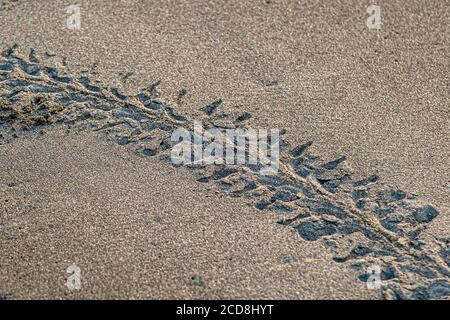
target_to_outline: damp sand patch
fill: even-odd
[[[187,169],[198,182],[214,186],[231,197],[242,197],[260,211],[279,213],[278,223],[289,227],[300,235],[303,241],[324,241],[329,244],[334,240],[356,234],[363,236],[365,242],[357,244],[344,255],[332,257],[335,263],[344,264],[360,272],[360,280],[367,283],[373,280],[372,270],[378,270],[375,275],[384,298],[397,299],[435,299],[449,297],[450,291],[449,238],[422,239],[421,234],[440,213],[431,205],[416,195],[411,195],[385,184],[376,175],[356,180],[352,178],[352,171],[345,156],[332,160],[324,160],[308,151],[313,142],[306,142],[298,146],[291,146],[281,135],[280,141],[280,167],[277,175],[264,177],[259,174],[259,169],[251,165],[180,166]],[[4,52],[0,60],[0,144],[11,143],[16,139],[38,134],[47,127],[60,126],[73,130],[90,130],[102,134],[105,139],[111,140],[136,152],[143,157],[154,157],[172,166],[169,153],[174,142],[170,139],[173,131],[181,127],[193,131],[193,121],[200,118],[205,127],[215,127],[221,130],[231,127],[249,128],[251,119],[251,114],[237,114],[231,111],[223,101],[217,100],[192,115],[181,115],[176,112],[176,104],[155,96],[155,85],[150,85],[135,95],[126,95],[113,88],[103,87],[87,76],[78,78],[59,74],[59,70],[44,65],[35,57],[25,57],[14,47]]]

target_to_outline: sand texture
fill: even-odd
[[[65,1],[32,2],[6,1],[0,16],[5,27],[0,66],[0,182],[1,220],[0,295],[5,298],[143,298],[444,299],[450,296],[450,252],[448,196],[448,8],[440,1],[433,7],[417,0],[405,8],[401,2],[383,3],[383,29],[375,31],[365,27],[365,5],[345,0],[332,6],[284,1],[222,2],[206,5],[194,1],[176,2],[127,1],[82,3],[82,30],[66,30],[64,23]],[[277,175],[262,176],[258,165],[174,165],[170,158],[172,133],[180,127],[193,132],[196,119],[205,128],[280,128],[281,163]],[[83,269],[83,288],[77,292],[65,287],[66,267],[74,262]],[[368,290],[368,269],[380,267],[381,288]]]

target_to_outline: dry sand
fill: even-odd
[[[219,97],[227,104],[252,113],[252,127],[286,128],[291,144],[314,140],[313,151],[328,160],[345,154],[357,175],[378,174],[382,180],[426,200],[436,206],[440,214],[427,231],[428,236],[448,237],[449,216],[448,197],[448,133],[449,15],[448,4],[442,1],[380,1],[383,25],[379,31],[366,28],[368,2],[241,1],[85,1],[81,2],[82,30],[68,30],[65,25],[67,1],[16,1],[0,12],[2,45],[7,46],[17,42],[22,48],[58,54],[46,62],[74,74],[90,69],[104,85],[117,86],[127,93],[135,93],[157,80],[162,80],[159,88],[165,99],[173,100],[181,111],[189,114]],[[48,135],[35,142],[23,141],[1,147],[1,164],[2,194],[19,207],[10,212],[33,212],[21,217],[22,229],[11,220],[4,224],[1,237],[13,237],[3,252],[0,291],[15,297],[57,297],[66,294],[62,279],[65,265],[75,259],[74,252],[82,252],[79,259],[93,279],[87,292],[78,293],[83,297],[167,297],[368,298],[378,296],[357,282],[352,270],[333,263],[327,255],[326,249],[292,237],[289,231],[274,224],[275,218],[264,216],[239,200],[222,199],[212,191],[205,191],[188,175],[148,159],[141,163],[141,159],[92,136],[55,137]],[[242,244],[236,250],[236,265],[228,263],[226,250],[231,234],[235,235],[230,242]],[[284,251],[297,259],[293,266],[276,264]],[[10,188],[3,186],[11,181],[25,180],[34,175],[41,176]],[[202,277],[203,289],[189,283],[190,275]],[[62,224],[53,230],[58,236],[48,237],[48,221]],[[61,217],[76,216],[73,227]],[[54,166],[37,165],[53,158]],[[70,169],[73,178],[67,180],[62,174]],[[189,93],[181,99],[177,98],[181,88]],[[205,233],[192,223],[207,226]],[[158,233],[154,248],[148,243]],[[31,147],[35,156],[24,156]],[[103,253],[98,247],[112,245]],[[168,260],[157,259],[158,255],[168,256]],[[65,189],[66,196],[56,196]],[[23,233],[24,240],[14,239]]]

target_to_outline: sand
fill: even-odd
[[[98,79],[109,85],[118,86],[128,92],[134,92],[160,79],[160,91],[175,100],[180,90],[186,89],[188,93],[179,105],[183,111],[192,112],[218,98],[253,113],[255,126],[269,128],[286,128],[295,143],[312,139],[320,153],[331,158],[344,154],[349,156],[358,173],[367,174],[378,173],[401,187],[434,199],[444,206],[447,195],[448,157],[448,92],[447,81],[449,68],[448,29],[449,10],[442,1],[391,1],[381,4],[383,24],[379,31],[366,28],[366,4],[359,1],[341,1],[335,4],[282,1],[255,1],[248,3],[240,1],[216,1],[207,4],[196,1],[123,1],[106,3],[101,1],[81,2],[82,25],[79,31],[67,29],[65,22],[67,1],[18,2],[13,9],[2,12],[1,42],[6,46],[16,42],[25,48],[34,48],[41,53],[47,51],[58,55],[49,61],[61,66],[64,57],[70,71],[78,73],[83,69],[90,70],[94,63]],[[130,71],[134,73],[123,83],[121,78]],[[271,81],[278,81],[276,86],[266,86]]]
[[[370,291],[358,280],[356,271],[350,271],[344,266],[332,262],[330,250],[311,242],[299,244],[300,236],[275,223],[273,214],[263,214],[240,199],[233,199],[206,188],[192,179],[189,172],[173,168],[158,161],[141,157],[112,142],[106,142],[91,134],[68,134],[60,130],[52,131],[43,136],[1,147],[2,181],[12,185],[2,184],[1,201],[5,211],[2,215],[0,274],[1,292],[9,298],[130,298],[239,299],[317,299],[372,298],[378,296],[378,292]],[[69,290],[66,286],[66,268],[75,263],[81,268],[82,290]]]
[[[383,24],[380,30],[370,30],[365,26],[367,2],[343,1],[332,4],[273,0],[269,1],[200,3],[196,1],[147,2],[143,1],[104,2],[100,1],[81,2],[82,27],[79,31],[65,28],[67,1],[15,2],[0,12],[2,28],[0,32],[3,47],[17,43],[24,52],[33,47],[41,57],[45,52],[57,54],[44,62],[72,74],[88,71],[104,86],[117,86],[125,93],[134,94],[158,80],[161,97],[175,104],[180,113],[189,114],[219,98],[229,107],[252,114],[251,126],[263,128],[287,128],[287,140],[293,145],[312,139],[312,151],[328,161],[345,154],[356,178],[377,173],[382,181],[423,199],[437,208],[440,214],[423,234],[428,241],[449,236],[448,179],[448,27],[449,11],[442,1],[381,2]],[[80,236],[91,250],[82,258],[95,279],[88,292],[68,293],[77,297],[125,297],[367,298],[379,296],[356,280],[358,273],[333,262],[328,251],[301,239],[292,240],[289,228],[279,228],[274,217],[261,217],[261,212],[236,199],[222,199],[213,191],[206,192],[190,175],[175,178],[180,172],[155,161],[131,156],[120,162],[127,150],[117,149],[117,156],[101,150],[103,140],[92,133],[88,136],[39,138],[36,152],[41,158],[37,163],[53,158],[61,169],[40,174],[47,179],[73,164],[73,178],[67,179],[61,175],[50,182],[36,181],[13,187],[15,195],[7,184],[52,167],[37,167],[23,153],[30,148],[24,140],[1,146],[2,177],[9,176],[3,191],[11,202],[28,195],[25,207],[33,214],[21,218],[24,225],[36,225],[36,221],[58,220],[58,211],[65,211],[83,217],[75,229],[84,234],[66,240],[73,247]],[[53,237],[54,245],[42,240],[38,231],[22,231],[28,237],[41,239],[34,255],[29,249],[15,250],[20,245],[27,246],[27,239],[6,248],[7,258],[2,258],[1,292],[12,297],[62,297],[67,291],[61,283],[66,264],[74,260],[73,253],[62,246],[71,229],[65,224],[63,231]],[[169,262],[151,265],[153,255],[136,254],[122,262],[107,250],[98,257],[98,245],[119,242],[116,254],[128,256],[146,241],[135,235],[155,227],[138,222],[129,228],[131,243],[119,241],[121,235],[105,235],[100,242],[94,230],[84,230],[98,220],[98,229],[123,230],[123,221],[108,222],[107,214],[133,216],[139,204],[154,213],[160,208],[171,208],[162,218],[200,216],[210,213],[214,219],[204,221],[215,237],[198,234],[198,228],[174,230],[171,239],[186,239],[185,250],[192,250],[173,267],[180,247],[174,245]],[[236,254],[244,261],[228,267],[224,252],[214,240],[227,241],[230,231],[243,226],[229,217],[230,212],[244,214],[246,232],[237,234],[233,241],[253,247],[261,264],[258,271],[252,270],[246,256]],[[298,261],[287,271],[280,267],[287,280],[266,273],[276,269],[277,243],[296,251]],[[21,285],[12,280],[25,253],[42,263],[42,267],[24,266]],[[39,206],[41,196],[51,197],[55,190],[45,188],[49,184],[69,193],[57,204],[45,201]],[[90,182],[79,183],[85,166],[100,171]],[[199,208],[187,210],[186,203],[172,188],[188,193]],[[203,277],[204,287],[197,292],[188,285],[190,275]],[[123,200],[109,206],[109,211],[96,214],[95,209],[110,198]],[[160,203],[161,193],[151,193],[150,180],[170,198],[170,202]],[[198,260],[195,251],[206,246],[217,251],[215,258],[199,254]],[[130,184],[139,192],[122,194],[117,189]],[[110,190],[109,197],[90,199],[88,195]],[[77,144],[83,147],[77,152],[81,158],[66,158]],[[133,170],[147,172],[148,181],[132,175]],[[60,265],[42,275],[36,270],[49,270],[50,260]],[[237,281],[229,281],[231,270],[237,269]],[[56,251],[54,259],[40,257],[49,254],[49,247]],[[311,256],[318,260],[316,267],[307,267]],[[111,278],[106,261],[115,261]],[[263,239],[272,250],[262,250],[259,241]],[[146,275],[146,284],[136,285],[142,274]],[[223,230],[217,220],[232,224]],[[77,208],[80,203],[92,203],[90,208]],[[154,275],[162,272],[167,276],[162,280]],[[120,270],[138,270],[120,275]],[[336,275],[329,274],[330,268],[336,268]],[[188,93],[179,98],[182,88]],[[216,268],[204,267],[217,262]],[[39,190],[38,196],[30,190]]]

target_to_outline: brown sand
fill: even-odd
[[[366,28],[366,7],[371,2],[349,1],[315,3],[275,0],[270,3],[263,1],[184,1],[93,1],[81,3],[82,29],[77,31],[67,29],[65,25],[67,1],[19,2],[13,9],[1,12],[2,26],[0,33],[3,45],[15,42],[25,48],[33,47],[40,53],[47,51],[58,54],[53,63],[60,65],[66,56],[70,71],[90,70],[95,63],[99,79],[108,84],[119,86],[129,92],[135,92],[160,78],[163,95],[175,99],[181,89],[189,91],[180,106],[185,112],[191,112],[218,98],[252,112],[255,126],[287,128],[293,143],[313,139],[320,154],[331,157],[343,154],[348,155],[357,172],[363,174],[378,173],[400,187],[435,200],[442,206],[447,202],[448,150],[448,134],[449,10],[444,1],[395,1],[381,2],[383,24],[380,31]],[[120,74],[133,73],[123,84]],[[274,79],[279,85],[267,86]]]
[[[316,153],[328,158],[346,154],[358,175],[378,173],[383,179],[406,191],[420,195],[438,207],[441,213],[428,232],[448,237],[449,214],[448,207],[448,136],[449,9],[443,1],[397,1],[381,2],[383,25],[380,31],[370,30],[365,26],[367,2],[349,1],[315,3],[274,0],[270,2],[217,1],[204,3],[197,1],[130,1],[110,2],[98,1],[82,2],[82,31],[67,30],[65,23],[67,1],[19,2],[8,10],[0,11],[2,44],[7,45],[16,42],[23,48],[33,47],[40,53],[47,51],[58,54],[51,62],[62,67],[62,58],[67,57],[69,73],[96,66],[97,77],[105,83],[118,86],[131,93],[161,78],[163,95],[175,100],[180,89],[187,89],[189,94],[180,101],[182,111],[191,112],[217,98],[252,113],[254,126],[270,128],[286,128],[292,143],[313,140]],[[41,162],[53,155],[62,168],[51,172],[41,172],[43,179],[53,179],[51,187],[71,193],[57,204],[46,201],[39,207],[40,197],[53,197],[44,181],[24,184],[13,199],[17,201],[28,196],[28,202],[46,225],[47,219],[58,221],[57,211],[84,217],[74,229],[79,233],[67,243],[76,249],[73,239],[90,239],[97,231],[84,229],[87,224],[116,231],[122,223],[118,214],[140,205],[155,213],[159,208],[170,209],[176,218],[202,217],[218,239],[198,235],[199,230],[185,229],[181,220],[158,229],[168,232],[167,239],[184,238],[193,254],[207,246],[225,260],[223,250],[211,239],[225,243],[231,230],[249,229],[236,237],[255,249],[260,268],[256,272],[252,263],[241,263],[236,282],[229,281],[229,272],[213,272],[209,264],[220,263],[229,271],[233,268],[219,259],[201,255],[200,259],[181,258],[175,243],[169,262],[153,265],[142,280],[140,271],[130,272],[128,267],[151,262],[142,255],[131,255],[138,249],[129,249],[119,236],[94,237],[91,251],[100,255],[94,244],[121,242],[117,260],[106,253],[98,257],[86,254],[87,268],[104,268],[98,282],[109,286],[107,261],[115,261],[114,282],[117,290],[105,291],[99,283],[92,287],[95,296],[145,295],[163,297],[205,296],[212,297],[294,297],[293,285],[300,287],[298,297],[358,297],[374,294],[364,289],[358,290],[349,269],[329,273],[330,268],[341,268],[329,262],[321,248],[302,242],[288,245],[289,231],[275,232],[278,226],[259,222],[258,212],[236,203],[225,205],[223,201],[200,197],[197,185],[189,178],[170,178],[181,174],[156,163],[134,165],[101,151],[101,147],[81,144],[86,140],[60,138],[53,143],[54,149],[44,144],[36,150]],[[34,243],[36,254],[14,249],[29,242],[20,242],[8,251],[8,269],[2,269],[6,292],[24,296],[45,297],[63,295],[64,286],[52,280],[64,275],[59,270],[74,259],[71,249],[64,255],[64,238],[52,238],[55,243],[50,246],[48,240]],[[14,289],[12,274],[21,254],[41,262],[43,271],[49,260],[41,255],[51,247],[66,260],[44,277],[24,269],[23,273],[49,284],[41,286],[21,278],[26,290]],[[305,256],[321,257],[314,268],[304,262],[289,272],[290,280],[266,275],[278,250],[277,239],[283,237],[278,245]],[[32,164],[30,158],[22,156],[27,141],[13,146],[2,147],[2,172],[8,172],[9,179],[19,180]],[[204,275],[209,291],[195,291],[187,285],[181,289],[175,286],[192,273]],[[50,177],[73,164],[73,175],[96,176],[81,187],[72,186],[75,180]],[[159,227],[154,224],[148,228],[141,222],[129,228],[131,243],[147,242],[135,236]],[[114,191],[103,194],[88,208],[78,208],[79,204],[89,203],[87,194],[105,189]],[[237,212],[255,222],[242,225],[227,216]],[[77,143],[84,146],[77,159],[65,159]],[[194,199],[190,209],[178,195],[187,193]],[[38,224],[32,217],[22,222],[37,229]],[[118,218],[111,223],[98,218],[101,214]],[[257,241],[266,241],[273,250],[262,250]],[[115,188],[132,189],[137,191],[123,194]],[[37,233],[24,231],[30,242]],[[134,73],[125,81],[120,77],[129,71]],[[129,256],[130,261],[120,263],[120,255]],[[163,280],[156,280],[158,272],[167,274]],[[155,166],[139,179],[146,166]],[[149,285],[133,286],[137,281],[146,281]],[[91,171],[82,171],[83,164],[91,167]],[[163,192],[151,191],[156,184]],[[114,199],[114,205],[100,206]],[[105,211],[95,215],[94,207]],[[62,234],[67,237],[70,226]],[[129,270],[120,277],[120,270]]]
[[[59,130],[53,130],[38,139],[22,141],[1,147],[2,179],[0,200],[5,209],[1,217],[0,252],[0,291],[9,298],[193,298],[340,299],[377,297],[377,292],[368,290],[357,278],[357,273],[331,261],[332,253],[312,242],[307,243],[287,228],[274,223],[275,215],[264,213],[250,207],[241,199],[233,199],[210,190],[205,190],[203,185],[194,181],[188,171],[173,168],[156,160],[141,157],[111,142],[105,142],[91,134],[67,135]],[[80,291],[71,291],[66,286],[66,268],[74,263],[81,268],[82,287]]]

